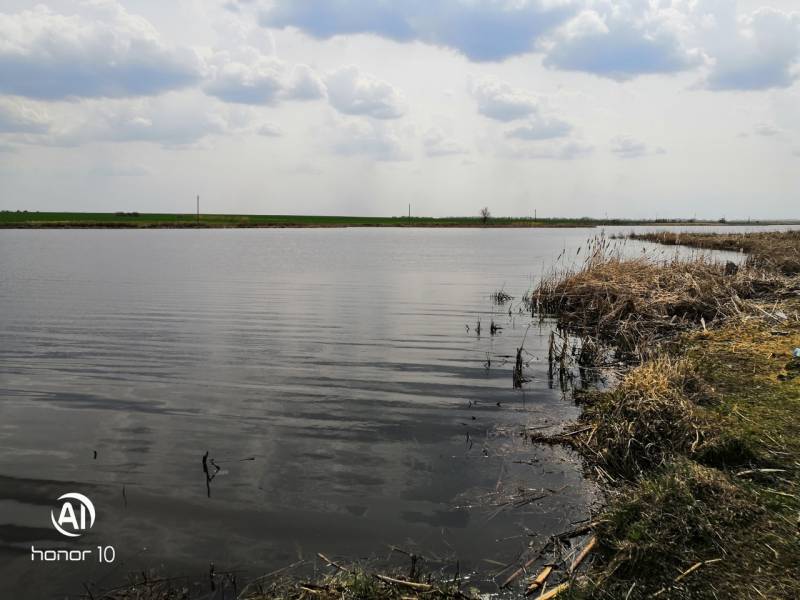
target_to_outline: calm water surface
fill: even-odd
[[[577,408],[546,380],[547,327],[532,326],[525,339],[531,380],[522,392],[512,389],[511,358],[531,320],[518,312],[518,299],[564,250],[571,257],[596,230],[490,230],[310,229],[181,231],[13,230],[0,232],[0,597],[62,598],[83,593],[83,583],[107,588],[144,569],[206,581],[211,561],[218,571],[235,570],[241,581],[321,552],[336,557],[386,559],[391,544],[420,552],[435,562],[477,572],[476,580],[489,581],[495,562],[513,562],[526,547],[589,517],[594,497],[577,461],[565,449],[530,446],[519,433],[523,427],[556,426],[577,415]],[[50,524],[50,512],[60,494],[76,491],[90,496],[99,512],[95,526],[78,541],[63,541]],[[115,546],[117,559],[112,565],[31,563],[30,545],[40,548]],[[494,307],[488,296],[500,287],[515,297],[511,310]],[[503,505],[510,493],[542,498],[514,509]],[[201,462],[206,451],[220,469],[208,486]],[[504,327],[498,336],[488,335],[491,318]],[[483,336],[474,333],[480,318]]]

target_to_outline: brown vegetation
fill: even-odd
[[[787,275],[800,275],[800,230],[789,230],[780,232],[759,232],[739,234],[723,234],[688,232],[671,232],[667,231],[635,234],[630,234],[628,238],[668,245],[683,245],[698,248],[739,252],[747,253],[747,266],[777,271]]]
[[[652,264],[645,259],[625,260],[609,254],[603,241],[581,268],[549,277],[534,293],[542,310],[555,312],[559,325],[584,339],[590,335],[621,350],[632,366],[614,389],[581,395],[585,405],[581,420],[556,437],[534,436],[537,440],[570,444],[585,456],[589,466],[607,486],[610,501],[596,528],[600,551],[589,573],[565,593],[570,598],[800,598],[800,580],[790,572],[800,561],[800,419],[800,359],[793,357],[793,349],[800,346],[800,283],[788,261],[800,251],[800,236],[779,233],[758,235],[759,254],[740,269],[727,269],[701,257]],[[705,245],[711,249],[728,241]],[[770,246],[769,235],[779,241]]]
[[[541,315],[554,314],[560,326],[580,336],[591,336],[602,342],[613,344],[620,351],[640,358],[650,355],[658,342],[679,332],[707,324],[724,315],[740,312],[743,299],[757,298],[774,291],[781,284],[775,276],[750,269],[742,269],[730,274],[720,263],[700,257],[690,261],[677,260],[656,262],[645,256],[634,259],[625,259],[607,250],[604,240],[595,241],[595,249],[578,270],[556,273],[544,278],[533,294]]]

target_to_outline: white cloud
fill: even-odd
[[[211,109],[201,102],[202,96],[195,93],[182,93],[153,98],[108,102],[92,101],[75,108],[76,114],[61,120],[57,127],[52,128],[51,134],[31,142],[49,145],[74,146],[94,142],[126,143],[131,142],[151,142],[167,147],[179,147],[195,144],[207,136],[228,133],[233,131],[231,115],[225,111]]]
[[[243,46],[233,52],[225,51],[219,52],[210,59],[211,65],[207,84],[203,87],[206,93],[227,102],[254,105],[274,105],[283,100],[314,100],[326,97],[326,88],[321,79],[312,68],[304,64],[295,65],[290,71],[285,62],[252,46]]]
[[[540,115],[534,115],[527,123],[511,130],[506,133],[506,137],[524,140],[540,140],[564,137],[568,135],[572,129],[571,125],[565,121],[554,117],[544,117]]]
[[[371,75],[361,72],[356,66],[346,66],[329,73],[325,79],[328,90],[329,103],[342,114],[368,116],[378,119],[393,119],[402,117],[406,110],[404,97],[394,86]]]
[[[523,118],[537,112],[539,107],[539,99],[530,93],[514,88],[505,82],[494,79],[485,79],[476,83],[471,91],[477,102],[479,113],[491,119],[502,121],[511,121]]]
[[[538,160],[542,159],[567,161],[584,158],[589,156],[593,153],[594,149],[592,145],[576,140],[568,140],[570,141],[552,142],[539,142],[522,146],[518,145],[502,151],[500,155],[515,159]]]
[[[426,155],[432,157],[466,154],[467,150],[463,146],[447,136],[441,128],[437,127],[432,127],[427,131],[423,137],[423,145]]]
[[[320,77],[310,66],[303,64],[298,64],[293,68],[287,90],[286,94],[288,98],[300,100],[311,100],[324,98],[327,94],[326,86]]]
[[[350,120],[339,127],[331,147],[334,153],[344,156],[362,157],[377,161],[403,161],[411,158],[396,130],[385,123],[372,121]]]
[[[644,142],[628,135],[620,135],[614,137],[611,141],[611,152],[620,158],[627,159],[639,158],[650,155],[659,154],[665,154],[666,152],[663,148],[659,147],[652,149]]]
[[[51,124],[51,120],[45,112],[37,108],[31,103],[11,98],[4,98],[0,97],[0,133],[31,133],[35,134],[46,133],[49,129]]]
[[[165,43],[152,25],[144,19],[130,14],[114,1],[89,5],[90,15],[61,15],[42,5],[13,14],[0,13],[0,93],[11,94],[49,100],[80,97],[119,97],[154,95],[169,90],[188,86],[196,82],[200,75],[200,62],[195,52],[187,48],[174,48]]]
[[[217,64],[213,65],[209,81],[203,89],[209,94],[227,102],[246,104],[273,104],[277,102],[284,88],[284,64],[274,57],[261,55],[255,48],[249,48],[242,59],[235,58],[228,52],[219,53],[214,59]]]
[[[264,123],[257,128],[256,131],[259,135],[266,137],[279,137],[283,135],[283,131],[277,124],[271,123]]]

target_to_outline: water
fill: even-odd
[[[570,257],[596,231],[571,229],[521,230],[308,229],[304,230],[58,230],[0,231],[0,597],[60,598],[122,583],[128,573],[145,570],[207,582],[210,562],[219,571],[235,571],[240,581],[323,552],[330,556],[386,561],[390,544],[423,553],[437,566],[457,564],[489,590],[494,562],[513,562],[526,548],[589,517],[594,495],[577,460],[566,449],[531,446],[519,432],[527,427],[556,426],[578,415],[578,409],[546,380],[546,347],[549,331],[518,312],[518,300],[564,249]],[[50,524],[50,511],[66,491],[87,494],[97,509],[97,524],[79,540],[64,540]],[[31,544],[38,548],[115,548],[113,564],[31,562]],[[512,356],[526,334],[530,381],[522,392],[512,389]],[[500,288],[515,296],[511,309],[493,307],[489,295]],[[204,452],[221,468],[209,484],[201,466]],[[503,505],[511,494],[542,498],[517,507]],[[491,318],[504,327],[499,336],[488,335]]]

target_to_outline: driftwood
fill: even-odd
[[[424,583],[412,582],[394,578],[383,575],[377,574],[374,577],[384,582],[405,587],[416,590],[423,591],[428,591],[432,589],[432,585]]]
[[[549,592],[544,593],[537,597],[537,600],[548,600],[555,597],[562,592],[569,588],[569,583],[563,583],[547,591]]]
[[[535,577],[529,585],[526,591],[526,596],[532,593],[541,587],[552,572],[554,567],[548,565]]]
[[[592,537],[577,556],[570,566],[570,572],[574,572],[576,569],[583,561],[594,548],[597,544],[597,536],[592,536]]]
[[[688,569],[676,577],[674,581],[677,583],[696,570],[705,565],[710,564],[721,561],[721,557],[716,559],[713,559],[696,563]]]

